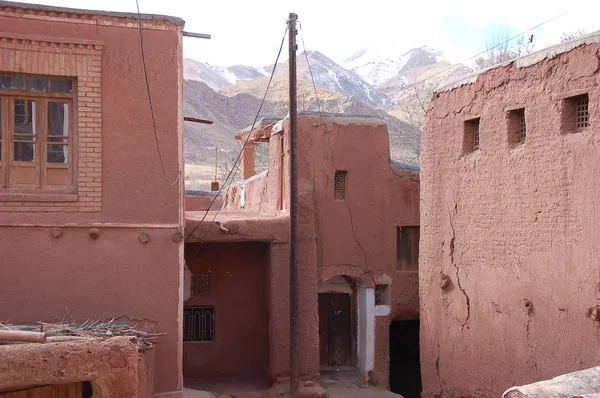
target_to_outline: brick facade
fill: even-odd
[[[74,92],[74,133],[73,194],[55,194],[37,193],[33,191],[29,194],[0,193],[0,212],[13,211],[69,211],[97,212],[101,210],[102,190],[102,138],[101,66],[102,42],[98,41],[65,39],[0,33],[0,71],[4,72],[50,76],[63,76],[73,78],[76,82]]]

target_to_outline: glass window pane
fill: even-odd
[[[33,143],[19,143],[14,143],[14,160],[24,162],[33,162],[35,159],[35,152]]]
[[[31,100],[26,100],[20,99],[14,101],[14,124],[16,134],[22,133],[23,134],[35,134],[35,101]]]
[[[46,78],[26,78],[27,91],[46,92],[48,91],[48,79]]]
[[[68,111],[68,104],[64,103],[52,102],[48,102],[48,136],[59,136],[68,137],[68,129],[69,125],[68,120],[69,116]]]
[[[51,82],[51,91],[54,92],[67,92],[69,93],[73,91],[73,89],[72,80],[68,79],[52,79]]]
[[[36,133],[35,106],[35,101],[31,100],[14,100],[14,141],[31,141],[31,143],[17,142],[14,143],[14,160],[28,162],[35,161],[35,151],[34,138]]]
[[[0,76],[0,89],[9,89],[22,90],[23,88],[23,77],[21,76]]]
[[[49,144],[48,146],[47,163],[67,163],[68,159],[68,146],[59,144]]]
[[[68,137],[49,136],[48,139],[48,143],[68,143]]]
[[[56,102],[48,102],[48,142],[53,144],[48,144],[47,162],[52,163],[67,163],[68,159],[68,148],[67,143],[69,124],[69,109],[68,104]]]

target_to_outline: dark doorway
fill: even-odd
[[[419,337],[419,320],[403,321],[393,320],[390,326],[390,373],[389,377],[390,389],[393,392],[401,395],[406,398],[419,398],[422,390],[420,364]]]
[[[352,366],[351,343],[351,326],[350,295],[343,293],[319,293],[318,298],[319,322],[320,352],[320,364],[323,366]]]

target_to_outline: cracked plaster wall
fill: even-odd
[[[596,183],[600,170],[600,135],[599,44],[590,44],[525,67],[509,64],[487,71],[470,84],[436,95],[429,108],[422,142],[420,278],[421,316],[421,353],[424,397],[497,397],[510,386],[524,384],[595,365],[600,361],[600,352],[594,349],[600,337],[599,325],[586,317],[586,310],[600,302],[600,269],[597,263],[600,252],[597,235],[600,218],[600,189]],[[588,92],[590,103],[590,126],[579,133],[561,132],[562,98]],[[524,107],[528,134],[525,143],[519,146],[509,145],[507,111]],[[463,155],[463,122],[480,116],[480,150]]]

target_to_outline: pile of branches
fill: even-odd
[[[75,324],[66,322],[50,323],[40,322],[35,326],[16,326],[0,323],[0,344],[25,343],[49,343],[62,342],[85,341],[102,339],[106,339],[119,336],[127,337],[135,344],[139,351],[149,350],[156,342],[159,337],[165,335],[165,333],[152,333],[137,329],[135,325],[131,326],[121,322],[117,322],[113,319],[109,321],[87,321],[82,324]]]

